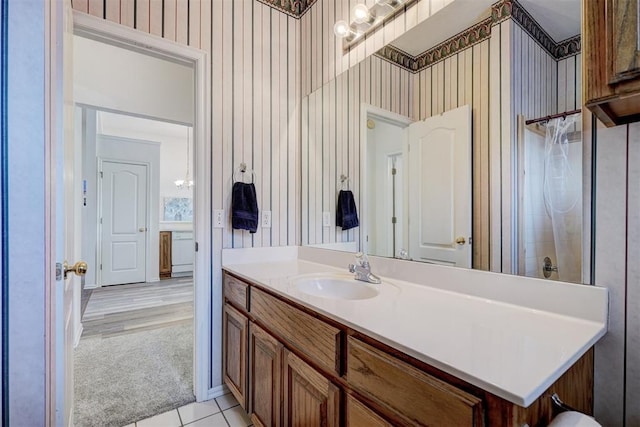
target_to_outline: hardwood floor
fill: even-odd
[[[82,317],[83,331],[82,337],[97,336],[106,337],[190,322],[193,318],[193,279],[188,277],[163,280],[158,282],[108,286],[96,289],[92,293],[86,308]]]

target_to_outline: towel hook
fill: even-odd
[[[349,186],[350,178],[344,174],[341,174],[340,177],[341,184],[342,190],[348,190],[349,188]]]
[[[248,172],[247,169],[247,165],[245,162],[241,162],[239,167],[235,169],[232,175],[232,179],[233,183],[240,181],[244,182],[244,180],[238,180],[237,177],[237,173],[243,174],[243,175]],[[251,183],[254,183],[256,175],[255,176],[255,171],[251,170],[250,169],[251,177]]]

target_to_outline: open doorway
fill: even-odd
[[[202,355],[197,352],[198,337],[208,336],[197,316],[207,319],[207,312],[195,308],[194,294],[207,287],[207,263],[197,262],[195,250],[198,233],[205,234],[208,221],[194,210],[198,203],[206,203],[195,189],[204,168],[194,163],[195,153],[204,154],[204,108],[198,109],[197,76],[194,64],[174,56],[164,56],[148,47],[97,36],[85,28],[74,35],[74,99],[76,106],[76,140],[82,141],[80,160],[82,201],[81,216],[82,253],[90,267],[81,287],[84,298],[77,297],[76,323],[74,420],[76,425],[124,425],[183,405],[193,400],[206,398],[208,371],[202,372]]]

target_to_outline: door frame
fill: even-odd
[[[211,394],[210,390],[211,294],[212,265],[211,261],[212,249],[211,228],[211,178],[212,174],[211,147],[210,81],[211,71],[207,53],[201,50],[186,46],[73,10],[74,33],[106,43],[162,58],[188,64],[194,68],[195,113],[193,126],[194,138],[194,176],[198,185],[194,186],[194,237],[198,247],[194,262],[194,393],[198,401],[207,400]],[[46,354],[46,375],[48,385],[45,398],[47,402],[47,423],[55,424],[55,395],[50,391],[55,390],[56,383],[54,366],[52,362],[55,358],[55,335],[51,334]],[[48,324],[52,324],[55,318],[56,301],[48,293],[46,319]],[[55,259],[55,254],[52,245],[47,244],[48,259]],[[52,203],[56,193],[47,194],[47,203]],[[49,162],[55,162],[55,153],[49,153]],[[56,123],[49,123],[47,127],[54,126]],[[49,225],[48,230],[54,230]]]
[[[151,201],[152,195],[151,184],[152,176],[151,178],[152,163],[133,160],[128,160],[116,159],[105,157],[97,157],[97,168],[96,172],[98,181],[97,196],[97,210],[98,218],[96,218],[97,224],[96,262],[102,261],[102,241],[103,225],[100,221],[100,217],[104,217],[103,212],[103,181],[100,177],[104,162],[111,163],[128,164],[145,167],[147,183],[146,187],[145,208],[146,208],[145,217],[147,232],[145,232],[145,282],[149,282],[151,278],[149,270],[150,270],[151,252],[151,240],[148,235],[153,231],[151,225]],[[96,268],[96,283],[99,288],[103,286],[102,269]]]
[[[361,104],[360,145],[360,188],[361,202],[360,217],[361,229],[359,247],[360,251],[367,253],[368,247],[366,239],[369,232],[369,216],[366,207],[368,202],[364,199],[368,193],[367,184],[367,148],[368,144],[367,135],[367,121],[370,115],[386,121],[403,128],[404,132],[403,151],[407,153],[408,141],[406,130],[409,125],[415,122],[410,117],[389,111],[364,102]],[[405,185],[403,197],[405,205],[408,203],[408,191]],[[404,236],[405,242],[408,242],[408,227],[405,227]],[[407,216],[408,214],[407,205],[402,208]],[[405,165],[405,176],[408,170],[408,165]],[[407,183],[407,175],[402,179]]]

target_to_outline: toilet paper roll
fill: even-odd
[[[595,421],[595,419],[589,416],[579,412],[571,411],[566,412],[562,412],[552,420],[548,427],[601,427],[601,424]]]

